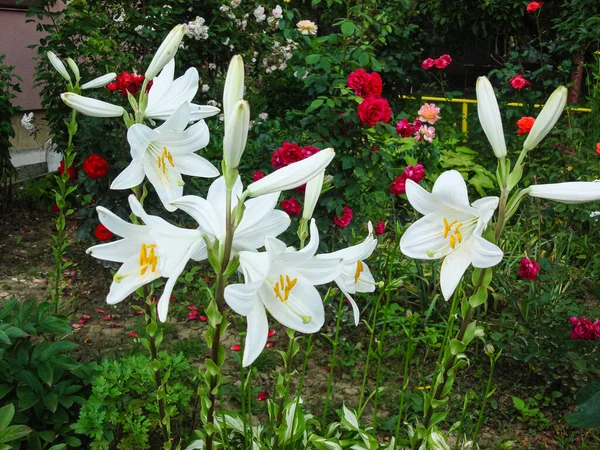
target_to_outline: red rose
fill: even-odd
[[[258,170],[254,172],[253,177],[253,181],[255,182],[263,178],[264,177],[264,173],[262,170]]]
[[[302,148],[302,150],[303,159],[304,159],[313,155],[320,151],[320,149],[309,145],[308,145]]]
[[[510,83],[513,88],[516,89],[521,89],[530,86],[531,84],[527,81],[524,78],[521,74],[518,74],[510,79]]]
[[[303,155],[302,148],[296,143],[284,142],[282,147],[277,150],[281,159],[285,166],[301,160],[303,159]]]
[[[368,96],[372,95],[378,97],[382,94],[382,81],[381,77],[376,71],[370,74],[368,79],[364,86],[364,93]]]
[[[435,65],[435,60],[431,58],[428,58],[424,60],[421,65],[422,69],[427,70],[428,70],[432,69]]]
[[[390,122],[392,111],[386,99],[372,97],[368,97],[360,103],[358,107],[358,116],[363,124],[370,127],[375,125],[380,122]]]
[[[69,176],[69,180],[75,180],[77,177],[77,171],[76,166],[72,165],[68,168],[67,172]],[[64,174],[64,170],[65,164],[64,160],[62,160],[58,168],[58,173],[62,175]]]
[[[407,166],[404,172],[405,179],[409,179],[417,183],[419,183],[424,177],[426,173],[424,166],[420,162],[415,166],[411,165]]]
[[[600,142],[596,143],[596,150],[595,150],[598,156],[599,155],[600,157]]]
[[[296,198],[292,197],[292,198],[287,200],[283,200],[280,205],[283,210],[289,215],[300,215],[301,211],[301,205],[297,202]]]
[[[339,217],[335,216],[333,220],[335,224],[341,227],[347,227],[351,222],[353,218],[353,213],[351,209],[347,206],[344,206],[344,212],[341,217],[340,215]]]
[[[114,82],[108,84],[107,87],[111,92],[120,91],[124,97],[128,97],[128,92],[132,94],[133,96],[137,96],[143,84],[145,78],[144,75],[137,74],[133,73],[123,72],[118,76],[117,76]],[[150,81],[147,86],[147,91],[149,90],[152,84],[152,81]]]
[[[271,162],[272,166],[276,169],[279,169],[285,166],[285,165],[278,151],[274,151],[272,155]]]
[[[573,325],[570,335],[571,339],[586,340],[591,340],[597,338],[596,328],[594,324],[583,316],[579,318],[575,317],[571,317],[570,320]]]
[[[86,175],[91,179],[104,178],[108,173],[108,162],[101,156],[96,154],[92,154],[86,158],[83,163],[83,170]]]
[[[525,134],[530,132],[535,122],[535,118],[531,117],[523,117],[517,121],[516,124],[519,127],[518,134]]]
[[[406,118],[402,118],[398,123],[396,127],[396,131],[398,135],[399,135],[403,138],[407,138],[412,137],[415,131],[414,127]]]
[[[536,11],[541,8],[541,7],[544,3],[545,2],[541,2],[533,1],[529,3],[526,8],[526,12],[529,14]]]
[[[94,235],[98,241],[107,241],[111,239],[114,236],[112,232],[106,228],[103,224],[99,224],[94,231]]]
[[[390,188],[390,193],[393,195],[401,195],[405,193],[406,191],[406,176],[404,173],[395,179]]]
[[[439,69],[445,69],[452,61],[451,57],[447,54],[445,54],[434,60],[435,67]]]
[[[354,90],[355,94],[365,98],[364,88],[370,77],[368,73],[367,73],[362,69],[358,69],[349,75],[347,83],[350,88]]]
[[[540,267],[538,263],[532,258],[523,258],[519,266],[518,272],[521,277],[527,280],[531,281],[537,278]]]
[[[379,221],[374,231],[375,234],[380,235],[384,233],[385,229],[385,225],[384,221]]]

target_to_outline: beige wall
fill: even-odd
[[[6,54],[5,64],[15,67],[14,72],[22,79],[19,83],[22,92],[18,93],[16,98],[12,101],[14,105],[22,107],[22,113],[11,119],[16,137],[10,141],[15,149],[24,149],[39,148],[48,138],[47,128],[43,119],[44,114],[41,110],[40,88],[34,87],[34,72],[36,63],[37,51],[27,46],[38,43],[43,34],[36,31],[36,22],[26,23],[26,10],[14,10],[0,9],[0,54]],[[38,131],[35,135],[31,135],[20,125],[22,114],[29,111],[35,111],[35,121]],[[63,9],[64,5],[60,1],[57,10]]]
[[[12,102],[26,110],[35,110],[41,107],[39,95],[39,88],[33,88],[34,81],[33,77],[35,65],[36,50],[28,48],[26,46],[38,43],[40,38],[40,33],[36,32],[36,23],[26,23],[25,11],[20,11],[0,10],[0,54],[6,54],[5,64],[15,66],[14,72],[22,79],[20,85],[22,92],[17,94],[17,98]]]

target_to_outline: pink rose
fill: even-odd
[[[421,107],[418,112],[419,116],[418,119],[422,122],[427,122],[433,125],[437,121],[440,119],[440,108],[435,105],[436,104],[430,103],[424,103]]]
[[[527,87],[531,85],[530,82],[526,81],[522,75],[518,74],[510,79],[510,83],[513,88],[519,90],[523,88]]]
[[[519,266],[518,272],[521,277],[527,280],[531,281],[537,278],[540,267],[538,263],[532,258],[523,258]]]
[[[420,141],[425,140],[427,142],[432,143],[432,142],[435,137],[435,128],[433,127],[428,127],[427,125],[423,125],[415,132],[414,139],[418,142],[422,142]]]
[[[390,188],[390,193],[393,195],[401,195],[405,193],[406,191],[406,176],[404,173],[395,179]]]
[[[418,183],[423,179],[426,173],[424,166],[420,163],[416,164],[418,165],[413,166],[411,165],[407,166],[404,172],[404,175],[406,178]]]
[[[385,229],[385,225],[384,221],[379,221],[374,231],[375,234],[380,235],[384,233]],[[598,321],[599,325],[599,330],[600,328],[600,321]]]
[[[436,68],[441,69],[445,69],[452,61],[451,57],[448,54],[444,54],[438,58],[434,61],[435,65]]]
[[[399,135],[403,138],[407,138],[412,136],[413,135],[415,130],[413,125],[406,118],[402,118],[398,123],[396,127],[396,131],[398,135]]]
[[[573,326],[570,335],[571,339],[584,340],[591,340],[597,338],[595,325],[590,321],[581,316],[580,318],[575,317],[571,317],[570,320]]]
[[[431,58],[428,58],[424,60],[421,65],[422,69],[427,70],[428,70],[432,69],[435,65],[435,60]]]

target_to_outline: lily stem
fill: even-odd
[[[285,391],[284,395],[280,398],[279,405],[276,418],[276,424],[281,425],[283,416],[283,412],[287,399],[288,399],[291,381],[291,363],[293,355],[293,350],[294,338],[293,336],[289,338],[287,351],[286,353],[285,370],[284,374],[285,384]],[[277,450],[279,443],[278,435],[276,435],[273,447],[274,450]]]
[[[225,220],[226,228],[224,247],[217,276],[215,292],[215,300],[218,311],[222,316],[224,309],[224,292],[226,285],[226,277],[225,275],[228,264],[229,266],[234,231],[233,226],[231,210],[232,202],[232,187],[227,185],[226,190]],[[207,414],[207,424],[213,425],[216,406],[216,388],[218,379],[217,375],[211,375],[210,381],[209,400],[210,405]],[[216,329],[212,341],[211,356],[211,360],[218,366],[221,333],[223,332],[222,320],[217,324],[210,324]],[[213,446],[213,433],[207,433],[206,446],[207,450],[212,450]]]
[[[322,429],[325,429],[326,420],[333,381],[333,376],[335,368],[335,361],[337,353],[339,334],[343,303],[345,296],[341,293],[338,308],[336,324],[335,337],[333,344],[333,350],[332,355],[330,361],[330,369],[328,379],[326,395],[323,413],[322,425]]]
[[[474,433],[472,439],[473,445],[476,446],[478,440],[479,432],[481,426],[484,418],[484,414],[487,403],[488,398],[490,395],[490,391],[492,383],[494,371],[495,371],[496,359],[494,355],[490,353],[490,371],[483,400],[481,406],[479,416]]]

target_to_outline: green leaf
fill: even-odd
[[[516,397],[512,397],[513,402],[515,407],[518,411],[522,411],[525,407],[525,405],[524,401]]]
[[[11,403],[0,408],[0,430],[7,428],[10,424],[14,416],[15,410],[14,406]]]
[[[45,405],[52,413],[56,412],[56,410],[58,406],[58,396],[56,393],[52,392],[50,393],[49,393],[43,397],[43,401]]]
[[[26,410],[37,404],[40,399],[38,395],[32,390],[26,387],[22,387],[17,389],[17,396],[19,399],[19,410]]]
[[[476,308],[485,302],[487,299],[488,293],[487,295],[487,290],[484,286],[480,286],[475,294],[470,297],[469,299],[469,303],[472,308]]]
[[[355,23],[347,21],[349,22],[344,22],[341,26],[341,30],[344,35],[347,36],[351,36],[354,32],[356,29]]]
[[[463,353],[466,348],[466,346],[463,342],[459,341],[456,339],[452,339],[450,342],[450,347],[451,353],[452,355],[456,355],[460,353]]]
[[[9,427],[4,430],[0,431],[0,443],[10,442],[21,438],[28,435],[32,430],[28,427],[24,425],[14,425]]]
[[[11,343],[11,341],[7,335],[4,331],[0,330],[0,343],[5,343],[3,344],[10,345]]]
[[[40,379],[49,386],[51,386],[53,381],[53,375],[54,377],[52,366],[47,362],[40,362],[37,368],[37,372]]]
[[[316,64],[321,59],[321,55],[319,54],[311,54],[306,57],[305,60],[307,64]]]

